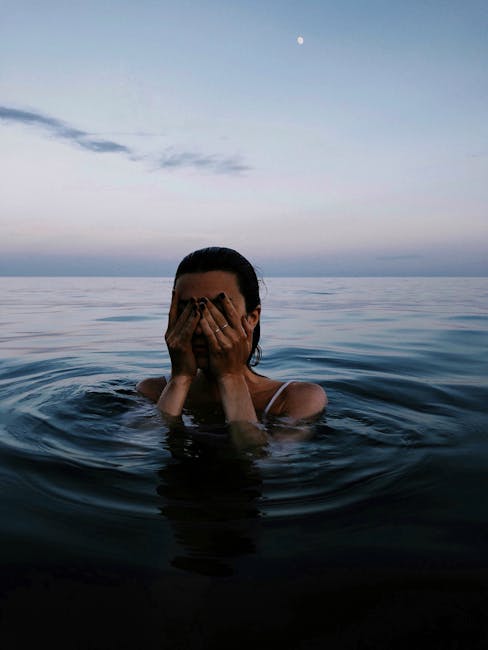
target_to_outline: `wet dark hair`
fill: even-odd
[[[192,273],[203,273],[211,271],[222,271],[231,273],[235,275],[240,292],[244,298],[247,312],[251,312],[260,305],[259,284],[255,269],[248,260],[235,250],[224,247],[207,247],[188,254],[179,264],[176,271],[174,282],[182,275]],[[260,337],[260,323],[259,320],[253,331],[252,349],[247,361],[247,366],[256,366],[261,358],[261,350],[258,344]]]

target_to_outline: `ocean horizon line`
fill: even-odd
[[[316,279],[317,278],[356,278],[360,279],[377,278],[443,278],[447,279],[452,278],[480,279],[484,278],[488,278],[488,273],[483,274],[443,273],[430,273],[378,274],[370,273],[360,274],[356,273],[326,274],[287,274],[269,273],[271,274],[260,275],[260,277],[285,279],[290,278]],[[149,278],[158,279],[163,278],[168,279],[172,279],[175,275],[161,274],[70,274],[4,274],[0,273],[0,279],[41,278],[51,279],[58,278],[117,278],[126,279]]]

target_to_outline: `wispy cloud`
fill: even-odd
[[[481,150],[483,151],[474,152],[470,154],[470,157],[473,158],[482,158],[488,156],[488,150]]]
[[[0,119],[10,122],[20,123],[37,127],[49,132],[55,137],[72,142],[84,149],[98,153],[119,153],[127,155],[132,159],[133,153],[129,148],[114,141],[94,138],[87,132],[71,127],[62,121],[52,117],[37,113],[0,106]]]
[[[123,155],[134,161],[151,160],[157,169],[172,169],[191,168],[224,174],[237,174],[250,169],[238,156],[226,157],[214,154],[207,155],[186,151],[177,151],[169,149],[154,158],[139,153],[130,147],[111,140],[97,138],[91,133],[73,127],[61,120],[41,113],[0,106],[0,120],[12,123],[17,123],[38,128],[47,132],[57,139],[68,141],[86,150],[96,153],[114,153]]]
[[[243,163],[239,157],[221,157],[214,155],[204,155],[192,152],[175,152],[168,150],[157,162],[157,166],[162,169],[176,169],[174,168],[189,166],[202,169],[207,169],[214,172],[227,174],[238,173],[248,170],[250,168]]]

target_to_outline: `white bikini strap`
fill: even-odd
[[[287,387],[289,385],[293,382],[290,380],[281,385],[273,395],[264,410],[263,415],[267,414],[274,403],[275,401],[279,396]]]

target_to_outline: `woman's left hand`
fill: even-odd
[[[218,299],[222,308],[222,312],[210,300],[204,299],[200,301],[201,318],[199,324],[208,342],[209,358],[209,366],[212,373],[217,377],[222,377],[226,375],[242,375],[246,367],[247,361],[252,348],[252,341],[253,329],[245,317],[239,315],[232,302],[225,294],[220,294]]]

